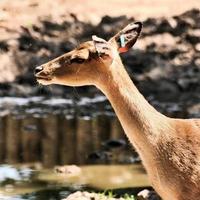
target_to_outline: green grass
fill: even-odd
[[[124,197],[125,200],[136,200],[136,197],[135,199],[134,195],[125,194]]]
[[[111,199],[112,198],[116,198],[116,195],[111,191],[104,191],[103,193],[99,193],[100,199],[105,199],[106,198]],[[125,199],[123,200],[136,200],[136,197],[135,199],[134,195],[125,194],[125,195],[121,197]]]

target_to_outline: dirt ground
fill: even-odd
[[[73,16],[80,21],[96,25],[100,22],[103,16],[107,15],[113,17],[125,16],[132,17],[136,20],[140,20],[144,21],[148,18],[156,18],[163,17],[167,18],[176,15],[178,15],[188,10],[195,8],[200,8],[200,1],[196,0],[185,1],[179,0],[120,0],[58,0],[54,1],[48,0],[28,0],[24,1],[18,0],[0,0],[0,37],[1,45],[0,52],[2,52],[5,47],[5,42],[9,41],[12,45],[16,43],[15,39],[20,37],[24,30],[22,27],[30,27],[38,23],[44,18],[58,24],[63,23],[64,20],[70,21],[72,15]],[[0,78],[0,82],[14,81],[17,75],[22,72],[16,66],[8,67],[13,64],[10,60],[12,59],[13,53],[10,55],[1,55],[2,66],[0,68],[1,75]]]
[[[14,30],[21,25],[27,25],[27,23],[35,23],[37,19],[41,16],[51,16],[55,19],[62,15],[66,15],[70,13],[76,14],[79,20],[92,22],[93,23],[98,23],[103,15],[107,15],[114,16],[125,15],[129,17],[134,17],[138,20],[144,20],[149,17],[169,17],[174,15],[178,15],[186,11],[191,9],[200,7],[200,2],[197,0],[137,0],[55,0],[57,1],[45,0],[42,1],[38,0],[28,0],[24,1],[18,0],[1,0],[0,3],[1,12],[0,15],[0,20],[2,24]]]
[[[133,17],[137,20],[144,20],[150,17],[156,18],[159,17],[170,17],[174,15],[178,15],[188,10],[195,8],[200,8],[200,1],[198,0],[132,0],[58,0],[54,1],[50,0],[28,0],[24,1],[18,0],[0,0],[0,39],[7,39],[11,37],[17,37],[19,31],[21,26],[29,26],[36,23],[43,17],[48,17],[59,23],[61,16],[67,18],[71,13],[75,14],[78,19],[82,21],[89,22],[93,24],[99,23],[102,17],[106,15],[113,16],[119,16],[124,15],[128,17]]]

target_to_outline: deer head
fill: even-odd
[[[101,75],[105,73],[110,70],[111,66],[115,63],[120,60],[119,54],[128,51],[135,43],[140,33],[143,25],[139,22],[131,23],[119,32],[109,40],[107,41],[103,39],[96,36],[92,36],[92,41],[90,41],[83,43],[77,48],[47,63],[42,65],[35,68],[35,75],[38,82],[44,85],[54,84],[58,84],[70,86],[94,85]]]

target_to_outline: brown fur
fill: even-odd
[[[200,199],[200,119],[190,119],[186,120],[169,118],[156,111],[143,97],[134,85],[126,72],[116,49],[116,43],[111,43],[113,50],[113,62],[109,64],[95,54],[95,48],[93,42],[86,42],[76,49],[44,65],[42,71],[36,74],[38,81],[43,84],[59,84],[71,86],[94,85],[100,89],[107,97],[110,101],[123,127],[126,134],[131,142],[138,152],[146,169],[153,187],[164,200],[196,200]],[[85,60],[83,64],[71,63],[72,58],[77,56],[84,57]]]

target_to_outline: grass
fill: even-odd
[[[108,200],[114,198],[116,198],[116,195],[111,191],[104,191],[103,193],[99,193],[100,199],[104,199],[107,198]],[[126,193],[124,196],[121,197],[125,199],[123,200],[135,200],[137,199],[133,196],[135,195],[130,195]]]
[[[125,194],[124,197],[125,200],[136,200],[136,197],[135,199],[134,195]]]

